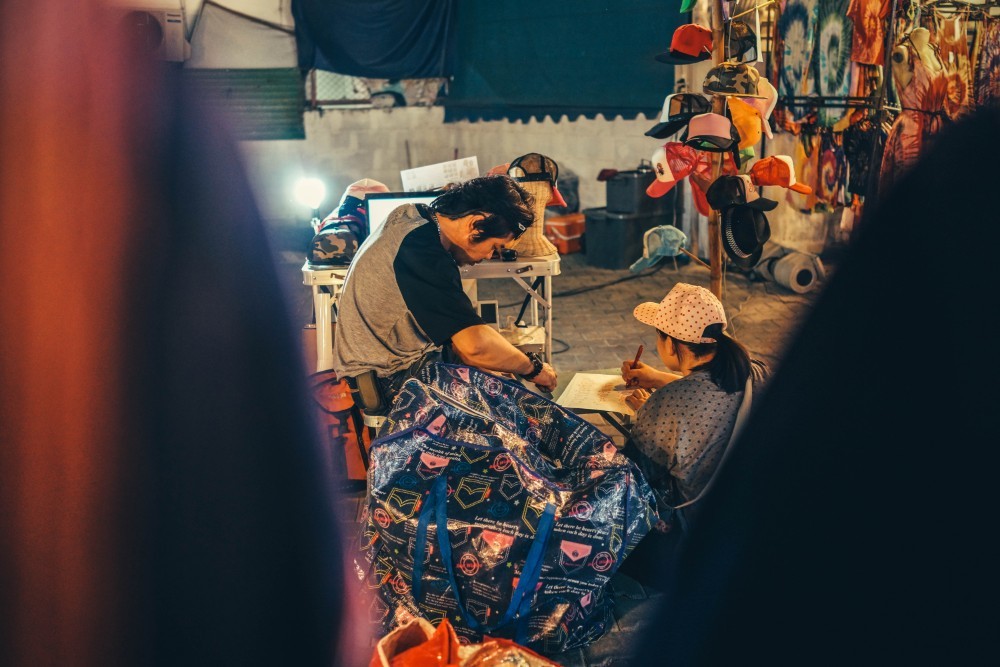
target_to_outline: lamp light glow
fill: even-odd
[[[313,177],[304,177],[299,179],[295,184],[293,192],[296,200],[303,205],[313,210],[318,209],[326,195],[326,187],[321,179]]]

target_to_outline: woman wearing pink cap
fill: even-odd
[[[738,413],[748,411],[753,388],[767,377],[766,365],[751,358],[744,346],[723,332],[728,323],[722,303],[706,288],[678,282],[660,303],[642,303],[633,310],[637,320],[656,328],[658,334],[657,353],[668,370],[663,372],[641,362],[625,361],[622,366],[622,377],[638,387],[627,400],[637,412],[630,440],[624,451],[639,465],[657,498],[661,522],[623,564],[623,572],[645,583],[654,584],[665,568],[668,547],[665,530],[680,530],[691,517],[692,504],[702,496],[721,461],[736,427]]]

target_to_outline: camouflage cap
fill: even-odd
[[[758,85],[760,76],[756,69],[747,63],[723,62],[710,69],[703,82],[703,91],[707,94],[713,94],[760,98],[765,96],[758,93]]]
[[[345,266],[350,264],[359,247],[358,240],[354,232],[345,226],[335,225],[324,229],[314,236],[310,244],[307,259],[310,264],[321,266]]]

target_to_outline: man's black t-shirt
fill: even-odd
[[[405,303],[420,327],[436,345],[443,345],[457,332],[471,325],[483,323],[462,288],[460,276],[454,259],[442,246],[437,225],[432,222],[419,226],[404,237],[393,264],[396,280]],[[423,205],[416,205],[417,210],[424,219],[433,220],[432,212]]]
[[[353,261],[339,300],[339,311],[334,348],[334,368],[340,376],[353,377],[367,370],[375,370],[380,377],[386,377],[409,367],[463,329],[483,323],[462,287],[460,274],[454,259],[442,245],[431,211],[424,206],[404,205],[393,211],[382,228],[362,245]]]

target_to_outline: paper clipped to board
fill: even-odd
[[[478,162],[476,156],[454,160],[400,171],[401,178],[404,191],[409,192],[431,190],[445,186],[451,183],[463,182],[479,176]]]
[[[632,390],[625,388],[625,383],[621,376],[587,373],[577,373],[571,380],[556,402],[563,407],[581,409],[614,412],[634,416],[635,412],[625,401],[625,397],[631,394]]]

